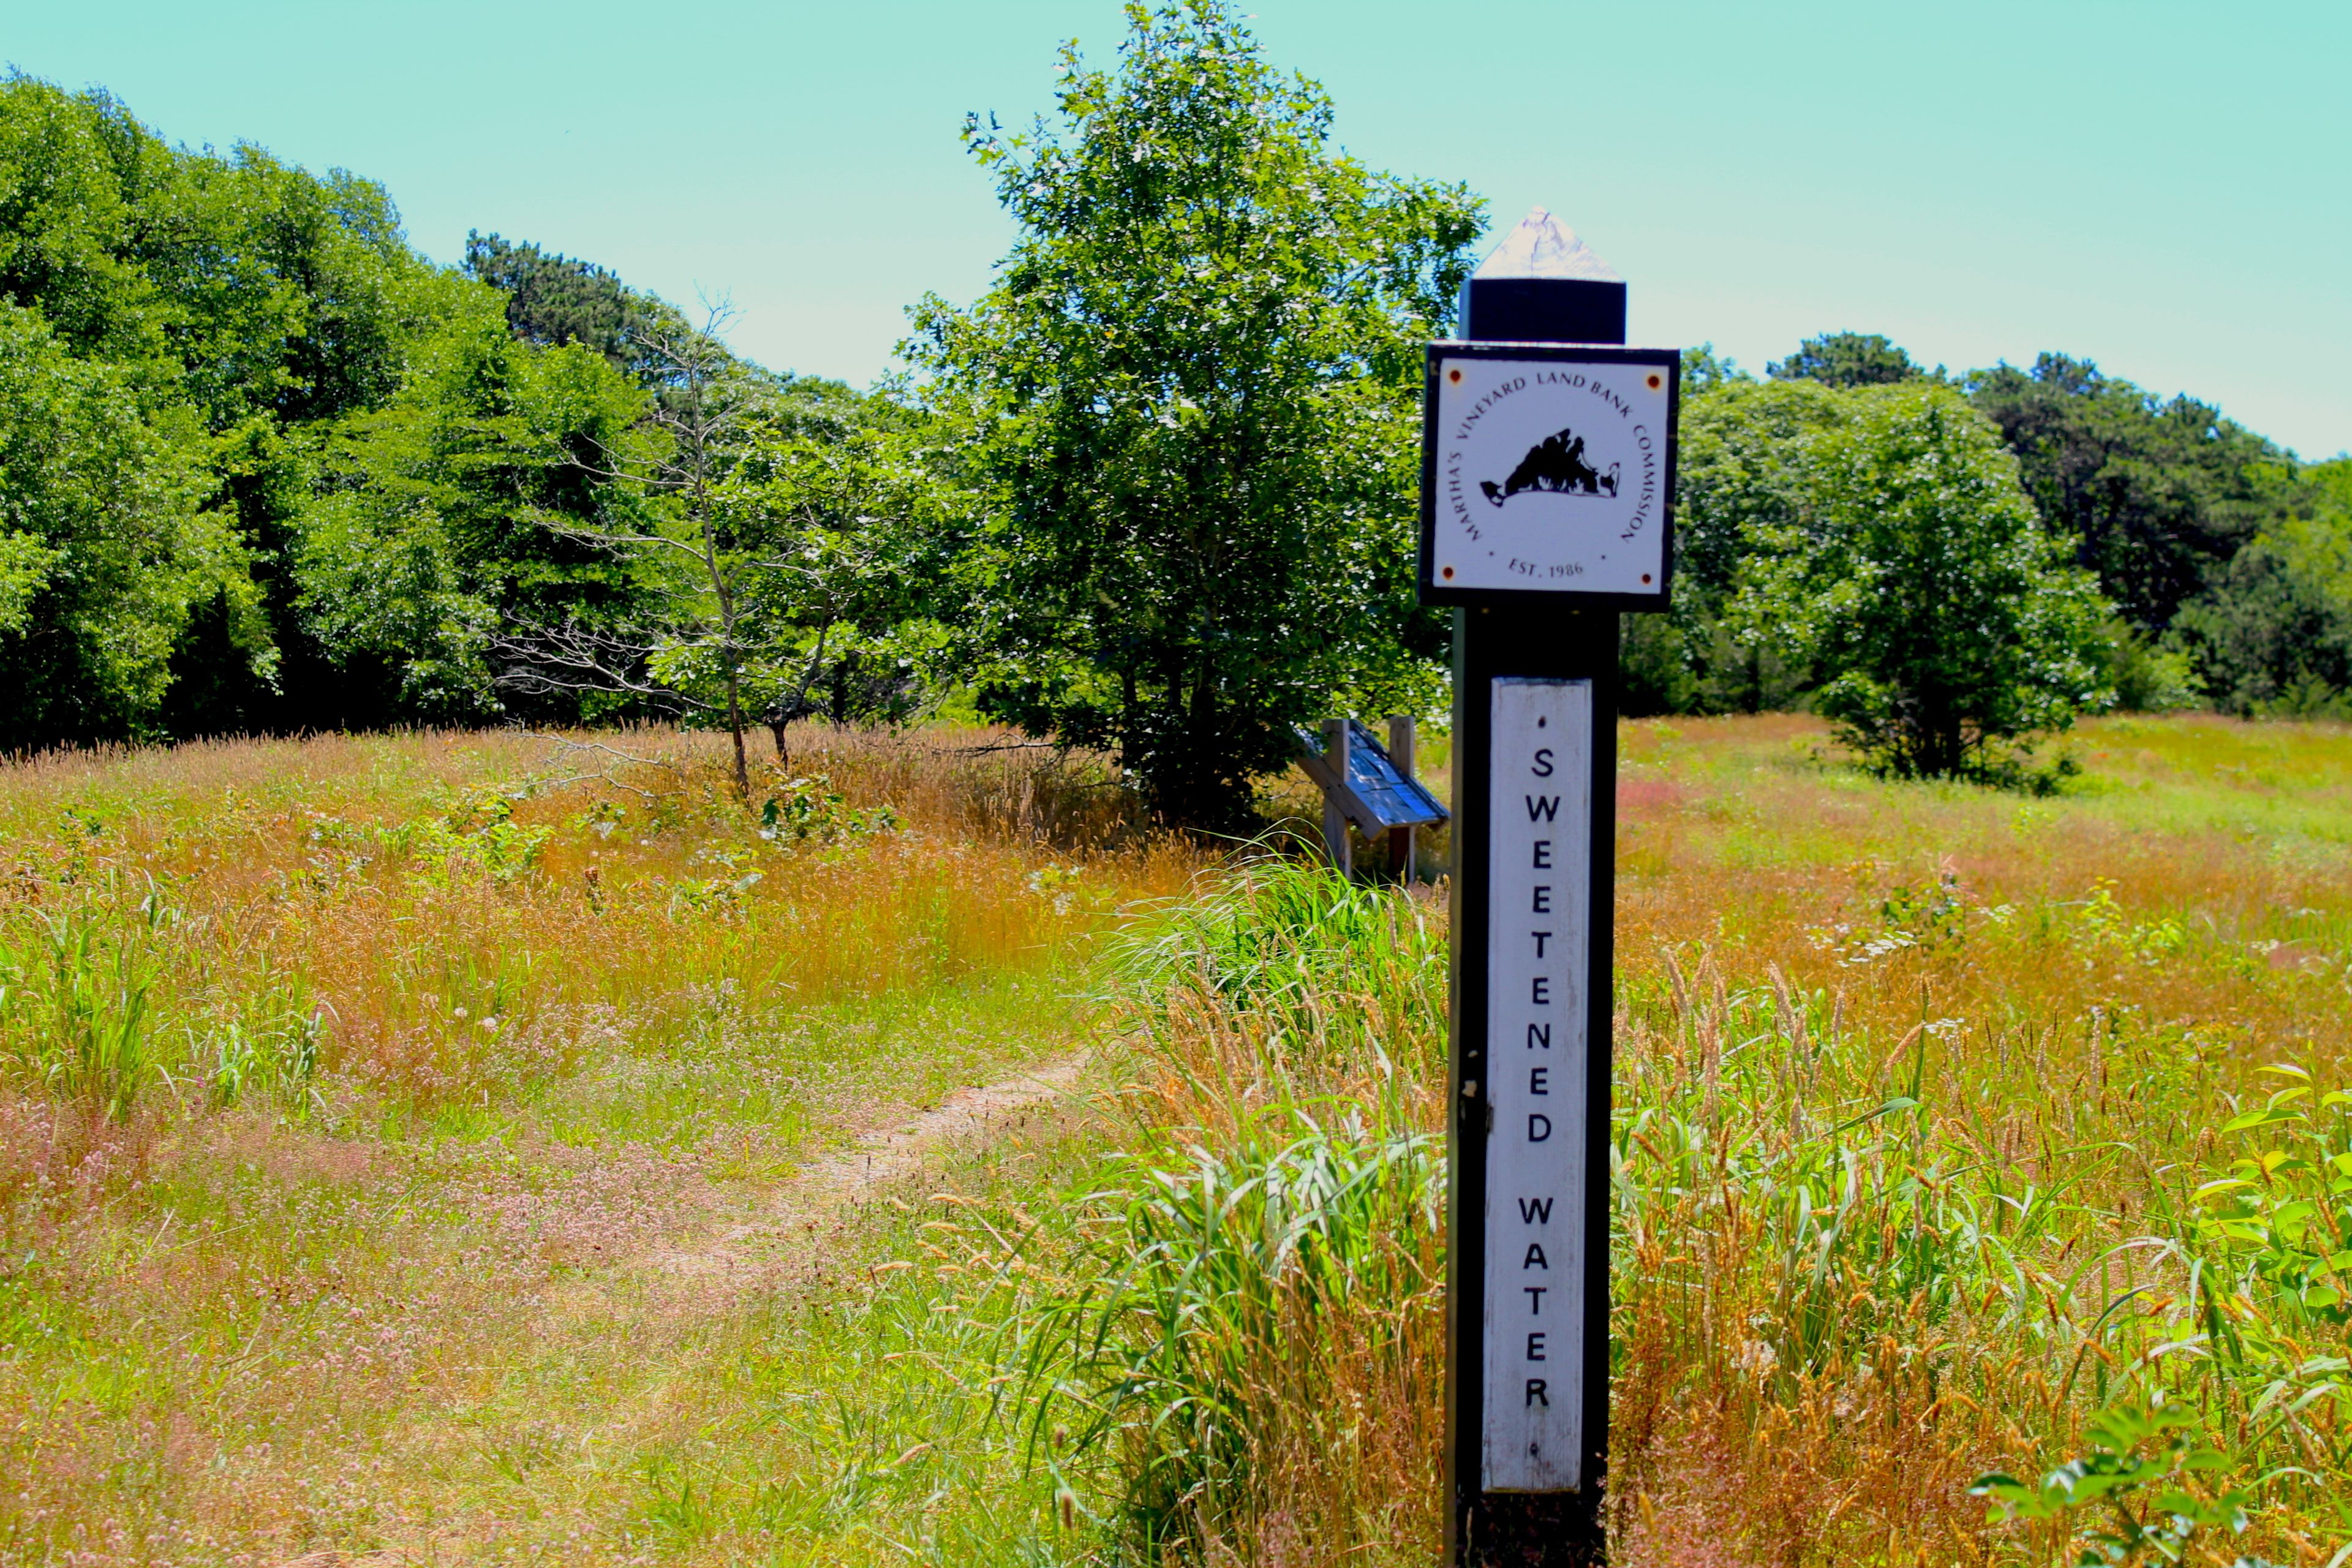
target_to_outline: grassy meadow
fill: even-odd
[[[0,1556],[8,1561],[268,1562],[345,1546],[445,1556],[657,1551],[670,1476],[689,1476],[713,1421],[789,1474],[795,1440],[774,1418],[798,1389],[738,1387],[741,1332],[804,1338],[785,1279],[856,1267],[861,1243],[784,1248],[772,1233],[839,1216],[778,1202],[803,1169],[888,1119],[1077,1049],[1071,975],[1119,904],[1182,889],[1195,858],[1129,833],[1098,784],[961,736],[926,745],[819,742],[748,816],[727,797],[714,747],[626,737],[572,745],[513,736],[423,736],[215,745],[26,763],[0,776]]]
[[[978,734],[823,735],[736,806],[706,738],[407,735],[41,758],[0,771],[0,1563],[1423,1563],[1433,1560],[1443,1330],[1444,910],[1438,894],[1353,888],[1297,861],[1206,851],[1139,832],[1087,763]],[[2342,727],[2113,718],[2071,742],[2084,773],[2053,798],[1876,781],[1837,763],[1806,719],[1629,722],[1621,738],[1615,1399],[1611,1508],[1622,1561],[1647,1564],[2159,1562],[2330,1563],[2352,1535],[2352,739]]]

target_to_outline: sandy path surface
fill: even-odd
[[[956,1090],[930,1110],[882,1118],[846,1149],[814,1159],[765,1195],[765,1215],[719,1229],[693,1248],[658,1250],[646,1261],[651,1268],[682,1279],[711,1280],[737,1288],[771,1284],[822,1262],[826,1237],[845,1227],[853,1210],[919,1171],[927,1158],[942,1150],[986,1140],[1047,1104],[1072,1095],[1087,1058],[1075,1052],[992,1084]]]
[[[812,1159],[752,1199],[735,1223],[690,1227],[668,1244],[615,1259],[547,1300],[538,1317],[537,1342],[626,1344],[660,1357],[671,1332],[723,1317],[750,1292],[821,1279],[834,1260],[835,1238],[855,1235],[862,1210],[948,1151],[996,1138],[1075,1093],[1087,1058],[1076,1051],[988,1084],[958,1089],[927,1110],[877,1104],[846,1146]],[[278,1561],[275,1568],[391,1568],[476,1559],[480,1520],[448,1521],[405,1543],[373,1552],[318,1551]],[[446,1463],[478,1445],[471,1424],[452,1426],[447,1410],[427,1404],[417,1407],[385,1443],[390,1452]],[[614,1436],[666,1419],[667,1383],[659,1380],[593,1413],[574,1412],[575,1431]],[[610,1485],[600,1472],[588,1485]]]

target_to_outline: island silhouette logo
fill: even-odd
[[[1585,458],[1585,439],[1566,427],[1532,447],[1503,482],[1482,481],[1479,488],[1490,503],[1500,509],[1510,498],[1524,493],[1550,493],[1575,496],[1617,496],[1621,465],[1612,462],[1603,473]]]

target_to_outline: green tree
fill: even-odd
[[[1628,616],[1621,667],[1626,711],[1758,711],[1789,706],[1810,685],[1811,667],[1783,641],[1739,637],[1727,615],[1743,567],[1762,533],[1790,538],[1811,514],[1817,480],[1811,453],[1816,437],[1850,421],[1863,399],[1811,379],[1760,381],[1719,374],[1683,403],[1676,480],[1675,570],[1669,614]]]
[[[1067,49],[1058,90],[1061,123],[1021,137],[972,122],[966,138],[1021,232],[992,290],[969,310],[925,300],[909,346],[933,407],[971,433],[968,476],[982,502],[958,565],[961,663],[985,711],[1036,732],[1115,749],[1159,811],[1187,823],[1226,827],[1247,820],[1253,778],[1287,758],[1291,728],[1349,695],[1369,704],[1426,700],[1444,623],[1415,607],[1412,576],[1420,345],[1449,321],[1482,207],[1461,186],[1402,181],[1330,150],[1331,102],[1315,83],[1276,72],[1224,0],[1189,0],[1153,12],[1133,5],[1117,73],[1091,69]]]
[[[1729,356],[1717,354],[1711,341],[1682,351],[1680,387],[1683,397],[1695,397],[1727,385],[1754,379]]]
[[[515,701],[499,689],[499,647],[516,624],[568,627],[583,634],[629,621],[656,591],[648,563],[583,536],[633,529],[646,505],[640,485],[614,470],[625,467],[647,396],[586,345],[536,350],[509,333],[499,296],[486,287],[446,277],[448,323],[416,344],[407,382],[386,405],[335,423],[315,462],[315,489],[303,503],[292,566],[302,623],[340,674],[344,722],[383,722],[401,715],[440,722],[478,721],[505,715],[566,719],[599,710],[572,700]]]
[[[547,251],[530,242],[508,242],[499,236],[468,231],[463,265],[467,275],[497,289],[505,296],[507,321],[517,337],[545,348],[580,343],[604,355],[618,368],[634,367],[632,339],[648,324],[649,303],[628,289],[617,275],[600,266]]]
[[[1826,678],[1813,702],[1838,724],[1840,738],[1878,766],[1899,776],[1988,774],[2000,763],[1993,743],[2069,726],[2078,710],[2102,708],[2112,699],[2098,679],[2102,621],[2109,611],[2088,574],[2065,564],[2064,546],[2044,535],[1995,429],[1954,393],[1932,385],[1866,391],[1853,419],[1811,441],[1813,498],[1798,518],[1754,529],[1755,556],[1745,565],[1736,610],[1745,638],[1785,647]]]
[[[515,692],[562,700],[606,697],[718,715],[731,735],[737,792],[748,799],[749,781],[744,736],[751,712],[746,680],[750,650],[740,631],[742,562],[719,511],[718,495],[747,435],[754,390],[751,379],[717,336],[722,315],[715,310],[703,331],[663,319],[639,324],[631,352],[655,386],[645,405],[644,442],[632,450],[609,449],[573,458],[582,473],[644,493],[651,504],[641,514],[604,519],[541,517],[536,521],[562,544],[614,563],[645,565],[656,590],[635,615],[605,619],[516,617],[497,638],[500,683]],[[716,700],[705,700],[695,689],[716,691]]]
[[[577,343],[593,349],[649,389],[658,390],[675,379],[675,367],[648,346],[657,340],[683,342],[693,331],[685,316],[664,300],[629,288],[618,275],[597,264],[544,250],[535,244],[468,232],[464,269],[467,276],[497,288],[505,298],[508,323],[518,339],[543,349]],[[866,427],[904,423],[904,409],[827,378],[770,372],[738,357],[715,339],[712,343],[738,396],[764,429],[835,439]]]
[[[347,715],[345,673],[305,626],[294,574],[318,435],[338,419],[383,405],[404,383],[414,345],[446,320],[441,273],[408,248],[383,189],[339,171],[320,179],[242,144],[225,156],[172,149],[103,92],[73,94],[18,75],[0,85],[0,295],[41,318],[66,355],[102,367],[155,418],[195,433],[203,508],[225,514],[244,559],[243,584],[222,580],[184,616],[165,669],[163,702],[138,722],[179,732],[330,724]],[[4,737],[10,743],[45,743],[66,734],[23,731]]]
[[[1816,477],[1811,455],[1818,437],[1849,424],[1867,400],[1808,379],[1794,381],[1731,381],[1709,395],[1689,400],[1682,413],[1677,461],[1676,571],[1678,582],[1719,599],[1732,591],[1759,530],[1801,526],[1811,510]]]
[[[625,692],[528,693],[498,687],[498,647],[520,626],[559,626],[579,634],[643,622],[667,585],[645,552],[604,549],[587,536],[651,527],[639,513],[675,498],[631,481],[629,448],[662,446],[637,420],[674,409],[681,390],[646,342],[686,325],[677,310],[588,263],[477,235],[468,246],[474,281],[415,253],[383,188],[338,170],[318,177],[242,143],[225,155],[171,148],[110,97],[13,76],[0,82],[0,306],[9,309],[15,466],[0,477],[0,605],[48,684],[0,705],[0,747],[124,735],[626,713],[638,700]],[[772,374],[723,354],[727,379],[764,431],[824,440],[907,423],[904,411],[833,382]],[[61,636],[69,583],[103,584],[123,616],[105,647]],[[180,540],[178,563],[128,545],[140,538]],[[151,453],[141,487],[119,459],[133,448]],[[167,627],[173,639],[159,665],[150,644]],[[112,673],[74,674],[103,653]]]
[[[209,489],[202,430],[182,405],[156,409],[136,374],[71,355],[35,310],[0,302],[0,745],[16,746],[154,734],[169,679],[171,655],[195,606],[216,596],[229,605],[232,643],[266,675],[268,648],[241,546],[225,514],[201,505]]]
[[[2267,527],[2217,574],[2210,592],[2183,607],[2174,626],[2205,690],[2217,705],[2231,712],[2352,717],[2352,458],[2305,469],[2286,514]]]
[[[2044,353],[2030,371],[2004,365],[1966,378],[1972,404],[1994,422],[2019,459],[2025,487],[2050,529],[2070,540],[2076,563],[2096,573],[2104,591],[2146,637],[2160,637],[2180,608],[2288,502],[2285,453],[2186,395],[2163,402],[2126,381],[2104,375],[2091,363]]]
[[[556,542],[625,569],[645,592],[632,603],[594,616],[511,616],[492,640],[503,690],[543,700],[600,700],[641,705],[726,727],[733,741],[735,783],[747,798],[751,785],[744,735],[755,721],[768,724],[782,759],[790,723],[818,710],[840,719],[901,716],[913,687],[901,628],[939,572],[917,560],[946,538],[916,441],[920,425],[867,411],[871,422],[837,432],[805,394],[814,384],[771,376],[736,358],[718,337],[723,311],[700,330],[656,321],[639,329],[631,352],[656,381],[633,443],[608,442],[572,466],[644,499],[642,506],[594,515],[540,509],[531,520]]]
[[[1789,359],[1767,364],[1768,376],[1780,380],[1811,380],[1839,388],[1896,384],[1921,378],[1928,374],[1906,352],[1882,334],[1843,331],[1804,341]]]
[[[711,581],[726,583],[732,603],[731,629],[715,615],[673,633],[653,657],[652,668],[677,689],[720,710],[711,680],[730,645],[736,652],[743,703],[771,730],[779,763],[789,763],[788,728],[801,719],[823,716],[838,722],[905,720],[919,700],[919,660],[937,648],[929,591],[941,579],[940,543],[949,537],[941,493],[916,433],[858,430],[835,441],[787,435],[771,426],[746,444],[718,485],[711,507],[724,557]]]

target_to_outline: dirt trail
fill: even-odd
[[[661,1361],[668,1334],[727,1312],[751,1292],[824,1277],[834,1261],[837,1239],[856,1234],[861,1205],[877,1199],[946,1150],[995,1137],[1027,1115],[1074,1094],[1088,1057],[1081,1051],[1053,1058],[1025,1072],[952,1092],[929,1110],[883,1104],[866,1108],[863,1131],[836,1151],[812,1159],[751,1201],[733,1224],[684,1227],[667,1243],[614,1261],[552,1297],[538,1318],[533,1342],[628,1345],[637,1356]],[[409,1564],[464,1560],[477,1523],[446,1521],[413,1541],[373,1552],[318,1551],[277,1562],[276,1568],[404,1568]],[[384,1446],[408,1464],[446,1464],[478,1443],[478,1414],[454,1425],[446,1408],[425,1403],[399,1422]],[[575,1416],[575,1430],[622,1443],[634,1429],[661,1426],[673,1392],[667,1379],[654,1379],[634,1392]],[[588,1485],[609,1485],[600,1473]]]
[[[660,1250],[646,1260],[650,1268],[680,1278],[717,1280],[738,1286],[774,1282],[780,1275],[807,1272],[824,1260],[824,1238],[845,1227],[850,1210],[915,1173],[932,1152],[987,1136],[1040,1106],[1072,1094],[1087,1058],[1080,1052],[1051,1059],[1029,1071],[993,1083],[956,1090],[932,1109],[880,1120],[845,1150],[814,1159],[768,1194],[762,1216],[721,1229],[690,1250]]]

